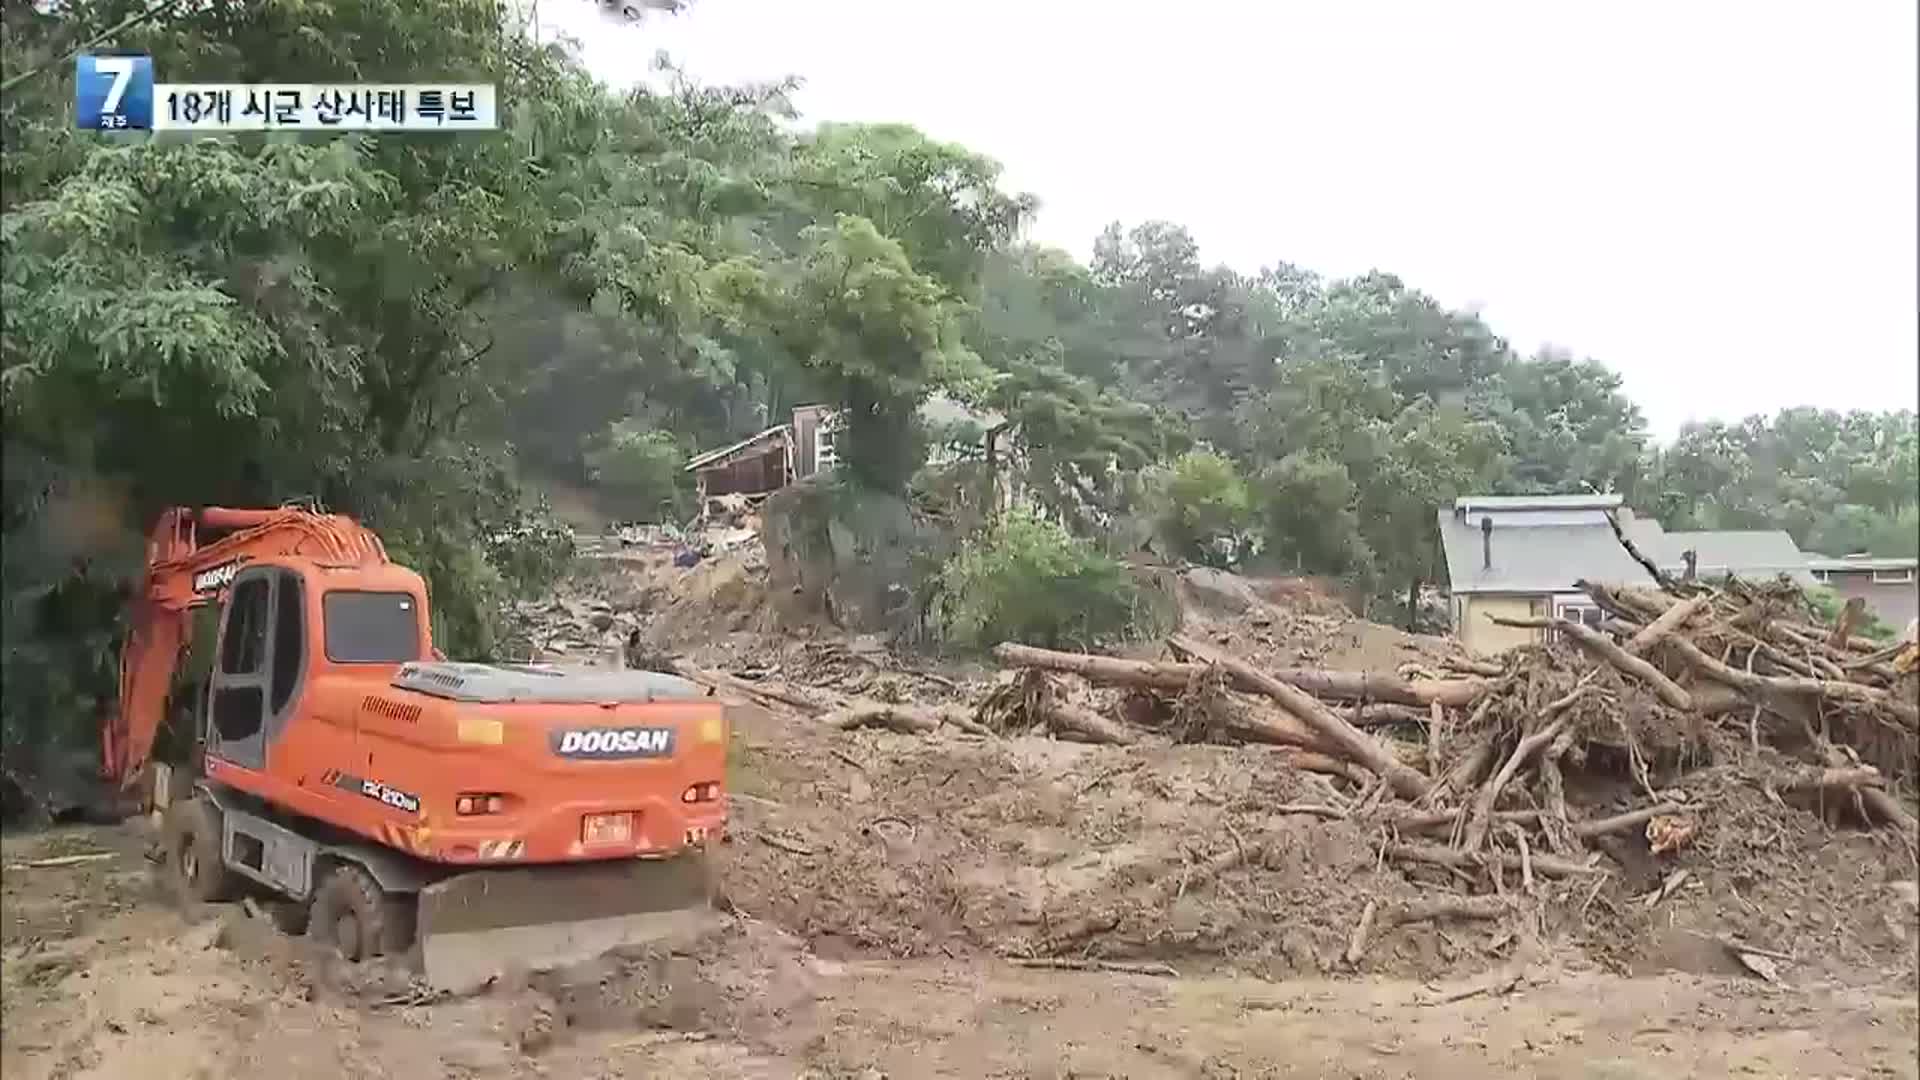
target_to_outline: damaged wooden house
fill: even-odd
[[[789,422],[770,427],[739,442],[700,454],[689,460],[684,470],[694,475],[703,516],[711,498],[740,495],[752,504],[793,483],[832,471],[838,462],[837,442],[842,430],[838,411],[830,405],[815,404],[795,407]],[[975,409],[938,394],[920,405],[919,414],[924,425],[941,435],[930,449],[928,463],[943,464],[973,452],[1005,474],[1010,456],[1010,423],[997,413]],[[998,483],[1003,502],[1011,497],[1010,484]]]

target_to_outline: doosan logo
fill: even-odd
[[[195,592],[203,592],[223,587],[232,581],[240,568],[240,563],[235,561],[212,568],[197,575],[192,580],[192,586]]]
[[[563,756],[588,757],[627,757],[660,756],[672,752],[674,731],[669,728],[622,728],[618,729],[577,729],[555,733],[553,746],[555,752]]]

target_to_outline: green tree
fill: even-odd
[[[1246,540],[1244,534],[1252,520],[1252,497],[1234,462],[1210,449],[1191,449],[1163,467],[1154,470],[1148,480],[1156,528],[1175,554],[1209,565],[1225,567],[1238,561]]]
[[[1108,534],[1106,527],[1131,512],[1137,491],[1126,480],[1162,460],[1185,441],[1181,426],[1163,411],[1094,387],[1044,355],[1007,360],[987,395],[987,402],[1006,417],[1017,434],[1020,451],[1015,463],[1023,489],[1048,513],[1084,534]]]
[[[1032,196],[1006,194],[998,188],[999,164],[956,144],[937,142],[908,125],[825,123],[796,145],[787,205],[801,233],[817,221],[847,215],[866,219],[877,233],[895,241],[912,267],[940,285],[952,298],[972,300],[988,255],[1011,239],[1036,206]]]
[[[1911,554],[1920,541],[1916,536],[1915,469],[1916,423],[1913,411],[1843,413],[1795,407],[1770,418],[1754,416],[1734,424],[1717,421],[1686,425],[1674,443],[1652,456],[1637,502],[1657,513],[1669,528],[1786,529],[1802,548],[1837,555],[1860,550],[1885,555]]]
[[[1151,612],[1123,565],[1052,522],[1027,513],[1013,513],[1000,520],[990,530],[970,540],[940,573],[940,595],[946,599],[945,629],[952,641],[972,648],[987,648],[1005,640],[1050,647],[1087,647],[1154,625]]]
[[[1265,535],[1267,561],[1288,569],[1334,575],[1350,581],[1364,595],[1371,593],[1377,584],[1376,558],[1365,537],[1358,511],[1359,492],[1345,465],[1309,451],[1296,451],[1271,464],[1258,476],[1259,512]]]
[[[609,497],[611,506],[627,520],[670,521],[683,516],[691,509],[691,491],[682,471],[688,456],[671,432],[643,429],[630,421],[615,422],[586,454],[591,480]]]
[[[921,461],[923,449],[916,441],[915,411],[932,387],[964,383],[979,377],[978,358],[962,345],[947,294],[936,280],[916,272],[899,243],[881,234],[870,220],[843,214],[834,226],[816,226],[805,234],[813,249],[792,289],[785,338],[843,408],[846,437],[838,449],[843,468],[858,485],[880,492],[901,494]]]

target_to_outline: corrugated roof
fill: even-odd
[[[1808,566],[1810,570],[1831,571],[1880,571],[1920,568],[1920,560],[1913,557],[1891,557],[1859,556],[1836,558],[1814,554],[1808,556]]]
[[[703,453],[689,460],[683,471],[691,472],[710,466],[726,458],[761,442],[769,441],[772,437],[788,431],[788,425],[783,424],[772,427],[729,446]]]
[[[1804,585],[1813,584],[1808,558],[1796,545],[1789,534],[1781,530],[1670,531],[1658,538],[1657,552],[1647,552],[1666,571],[1677,575],[1684,570],[1683,552],[1690,549],[1697,553],[1696,572],[1702,579],[1730,575],[1745,578],[1770,578],[1783,574]]]
[[[1617,494],[1575,494],[1569,495],[1473,496],[1462,497],[1455,501],[1455,509],[1468,511],[1481,510],[1499,511],[1613,509],[1622,505],[1623,497]]]
[[[1585,579],[1607,584],[1647,584],[1652,580],[1646,570],[1626,553],[1608,525],[1543,526],[1502,529],[1496,522],[1491,535],[1492,567],[1485,566],[1482,532],[1443,508],[1437,513],[1451,589],[1457,593],[1543,593],[1572,591],[1576,580]]]
[[[1651,575],[1625,552],[1608,524],[1559,524],[1560,513],[1593,505],[1549,500],[1595,500],[1596,496],[1467,498],[1455,502],[1467,512],[1465,516],[1442,510],[1438,518],[1452,588],[1458,592],[1551,592],[1572,590],[1574,581],[1585,579],[1609,584],[1646,583]],[[1684,551],[1695,550],[1699,577],[1771,578],[1783,574],[1804,585],[1813,585],[1810,560],[1782,530],[1665,531],[1655,519],[1627,518],[1622,528],[1640,551],[1668,573],[1678,576],[1685,570]],[[1477,511],[1539,510],[1552,512],[1533,519],[1556,524],[1513,524],[1503,529],[1499,514],[1493,514],[1492,568],[1486,568]],[[1837,561],[1837,568],[1870,568],[1861,560]]]

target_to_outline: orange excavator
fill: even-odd
[[[163,824],[168,866],[187,895],[206,902],[256,890],[279,897],[283,920],[355,960],[383,955],[410,960],[438,989],[471,989],[515,966],[538,970],[696,926],[712,906],[706,847],[724,827],[728,713],[709,691],[677,676],[641,671],[562,670],[447,662],[433,646],[425,581],[389,560],[380,538],[349,517],[290,506],[277,509],[169,509],[150,533],[144,578],[122,658],[119,708],[102,731],[105,772],[125,790],[138,787],[163,732],[191,741],[192,793],[168,806]]]

